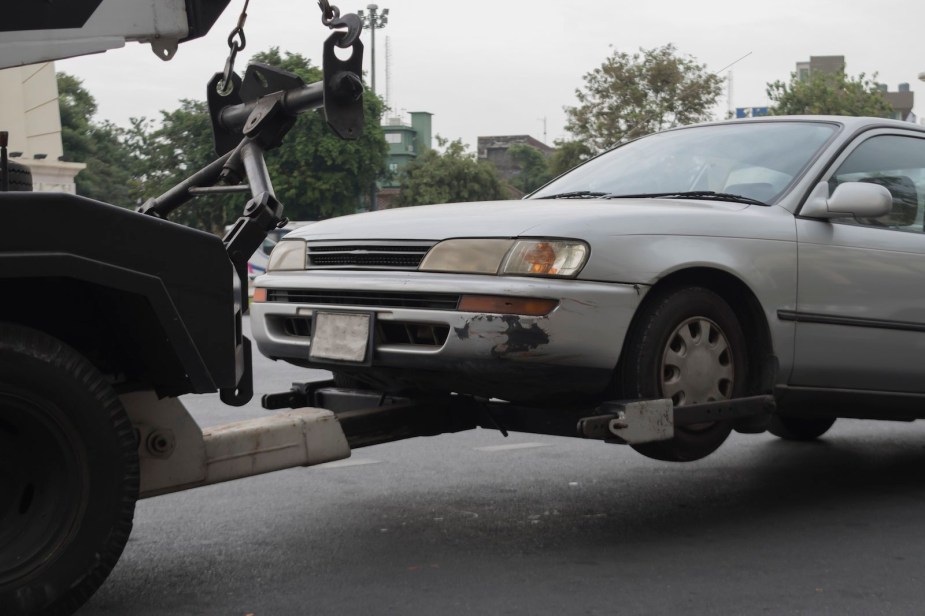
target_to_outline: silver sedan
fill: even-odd
[[[299,365],[331,369],[339,381],[393,393],[454,392],[540,406],[621,399],[670,398],[675,406],[773,392],[779,411],[770,429],[784,438],[809,439],[823,434],[837,417],[908,419],[923,416],[925,329],[925,240],[921,192],[925,179],[925,130],[912,124],[880,119],[832,117],[778,117],[700,125],[670,130],[629,142],[587,162],[520,201],[437,205],[381,211],[327,220],[290,233],[275,247],[266,275],[258,278],[252,307],[254,336],[262,354]],[[681,429],[671,441],[638,446],[646,455],[669,460],[697,459],[716,449],[731,431],[729,423],[717,422]]]

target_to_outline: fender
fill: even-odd
[[[0,279],[74,280],[139,296],[148,301],[158,323],[140,325],[159,328],[182,367],[185,383],[154,384],[172,395],[213,392],[221,388],[237,388],[244,370],[246,345],[241,330],[242,293],[221,239],[211,234],[107,204],[72,195],[52,193],[0,193]],[[63,297],[59,305],[66,311],[67,297]]]

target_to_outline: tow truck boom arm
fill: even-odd
[[[179,43],[201,37],[207,33],[231,0],[68,0],[64,2],[19,2],[14,10],[4,10],[0,24],[0,68],[4,68],[102,52],[124,46],[127,41],[149,42],[157,56],[167,61],[174,56]]]

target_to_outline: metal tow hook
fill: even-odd
[[[341,16],[338,7],[332,5],[326,0],[319,0],[318,4],[322,11],[322,24],[333,30],[341,28],[346,28],[345,32],[342,31],[339,39],[336,43],[337,46],[345,49],[351,47],[357,39],[362,31],[362,20],[355,14],[351,13]]]

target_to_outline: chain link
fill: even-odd
[[[229,49],[229,55],[226,61],[222,77],[217,86],[217,92],[224,97],[231,93],[233,87],[232,76],[237,53],[245,48],[246,42],[244,27],[247,16],[246,12],[250,1],[246,0],[236,26],[230,33],[227,40]],[[347,23],[340,23],[340,11],[338,7],[331,5],[329,0],[318,0],[318,5],[322,12],[322,24],[330,28],[347,26]],[[350,42],[356,37],[356,33],[351,33]]]
[[[322,25],[329,26],[336,19],[340,18],[340,12],[337,6],[332,6],[328,0],[318,0],[318,4],[322,12]]]
[[[244,30],[244,26],[247,18],[247,9],[249,4],[249,0],[245,0],[244,6],[240,15],[236,26],[230,33],[227,40],[229,48],[229,55],[226,61],[222,78],[217,85],[217,91],[222,96],[226,96],[231,93],[233,86],[232,76],[237,53],[246,47],[246,38]]]

